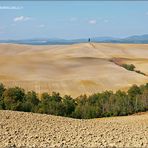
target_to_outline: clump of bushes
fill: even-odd
[[[122,64],[121,66],[130,71],[134,71],[134,70],[136,67],[132,64]]]
[[[122,64],[121,66],[130,71],[134,71],[140,74],[145,75],[147,75],[139,70],[135,70],[136,67],[132,64]]]
[[[51,94],[47,93],[47,92],[42,94],[40,98],[38,96],[34,91],[25,92],[25,90],[19,87],[7,88],[2,84],[0,84],[0,109],[7,110],[11,110],[29,112],[42,113],[70,117],[82,119],[96,118],[100,117],[119,116],[132,114],[138,112],[144,111],[148,111],[148,82],[146,85],[142,85],[138,87],[137,85],[134,85],[126,92],[120,90],[114,93],[111,91],[107,91],[100,93],[96,93],[89,96],[83,95],[80,96],[76,98],[72,98],[71,96],[66,95],[63,97],[58,93],[54,92]]]

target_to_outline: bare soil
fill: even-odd
[[[102,118],[86,120],[81,120],[68,118],[49,115],[30,113],[19,112],[9,111],[0,111],[0,147],[11,147],[9,146],[18,147],[23,146],[28,148],[29,147],[89,147],[148,147],[148,113],[144,113],[140,115],[116,117]]]

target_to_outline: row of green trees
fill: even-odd
[[[148,82],[146,85],[142,85],[138,87],[137,85],[133,85],[127,92],[121,91],[120,90],[114,93],[111,91],[107,91],[100,93],[96,93],[89,96],[83,95],[80,96],[76,98],[73,98],[70,96],[65,95],[64,97],[61,97],[59,93],[53,92],[51,95],[47,93],[43,93],[39,99],[38,95],[33,91],[25,92],[25,90],[19,87],[8,88],[6,89],[4,85],[0,83],[0,109],[6,110],[10,110],[30,112],[50,114],[70,117],[82,119],[95,118],[100,117],[119,116],[132,114],[137,112],[146,111],[148,110]]]

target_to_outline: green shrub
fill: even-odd
[[[20,110],[21,106],[21,104],[24,100],[25,96],[25,92],[24,89],[17,87],[13,87],[15,88],[9,88],[4,91],[2,96],[4,103],[5,109],[16,110]]]
[[[128,70],[133,71],[134,71],[135,67],[133,64],[122,64],[121,66]]]
[[[66,115],[71,116],[75,109],[76,104],[74,99],[70,96],[65,95],[63,98],[62,102],[64,107],[64,115],[66,116],[68,116]]]
[[[3,84],[1,82],[0,85],[0,98],[1,98],[5,90],[5,88]]]

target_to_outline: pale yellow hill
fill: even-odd
[[[148,74],[148,45],[144,44],[108,44],[84,43],[86,44],[62,45],[36,46],[26,45],[4,44],[0,44],[0,81],[4,83],[7,86],[20,86],[28,90],[34,90],[40,93],[46,91],[50,92],[57,91],[61,93],[62,95],[67,94],[71,95],[75,97],[81,94],[90,94],[101,91],[108,90],[126,89],[133,84],[142,84],[148,82],[148,77],[137,73],[129,71],[109,61],[113,58],[122,59],[121,62],[124,63],[133,63],[136,67],[136,69]]]

